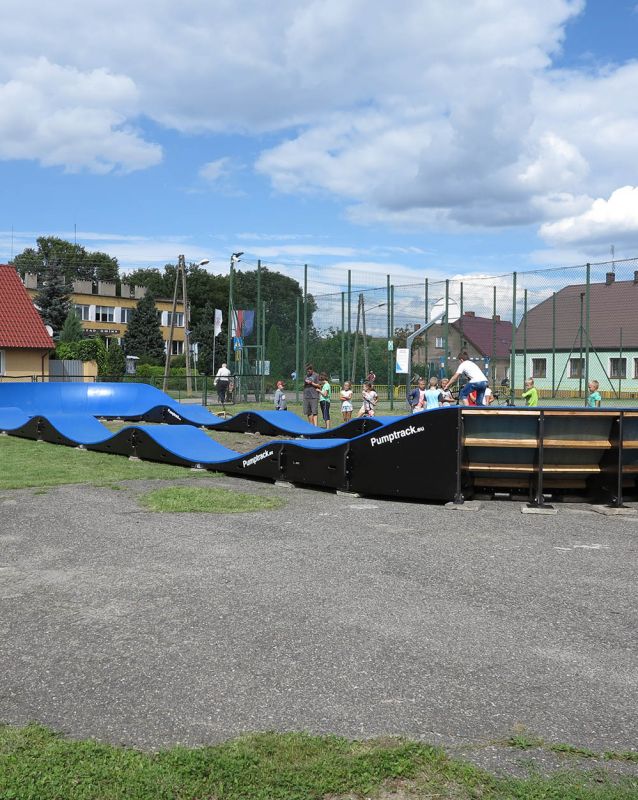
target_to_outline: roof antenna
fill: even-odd
[[[612,268],[612,273],[615,274],[615,260],[614,262],[615,254],[615,246],[612,244],[610,249],[612,262],[611,266]]]

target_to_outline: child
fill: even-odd
[[[345,381],[340,393],[340,398],[342,402],[341,410],[344,423],[351,420],[353,411],[352,400],[353,393],[350,381]]]
[[[425,391],[426,408],[429,409],[438,408],[441,404],[442,393],[438,387],[438,379],[432,376],[429,380],[429,388]]]
[[[366,381],[363,386],[362,395],[363,403],[358,414],[359,417],[365,416],[366,417],[374,417],[374,408],[376,405],[378,400],[378,396],[371,383]]]
[[[601,396],[598,390],[599,386],[599,380],[589,380],[588,386],[590,393],[587,399],[587,407],[592,408],[600,408],[601,404]]]
[[[331,386],[328,377],[325,373],[321,373],[319,377],[319,382],[320,386],[319,393],[319,399],[323,421],[324,419],[326,429],[330,429],[330,418]]]
[[[274,397],[274,402],[275,410],[287,410],[287,405],[286,396],[284,392],[284,382],[280,380],[276,385],[276,389]]]
[[[418,381],[417,386],[411,390],[408,396],[408,403],[410,406],[412,413],[416,413],[424,410],[426,406],[426,387],[424,378],[419,378]]]
[[[448,378],[443,378],[441,381],[441,405],[446,406],[454,405],[455,401],[454,397],[451,392],[448,388]]]
[[[525,402],[526,406],[538,406],[538,393],[534,386],[534,379],[530,377],[525,382],[526,391],[521,395]]]

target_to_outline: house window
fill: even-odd
[[[0,376],[4,375],[5,373],[5,352],[4,350],[0,350]]]
[[[634,358],[634,379],[638,379],[638,358]]]
[[[546,378],[547,359],[543,358],[532,358],[532,378]]]
[[[179,341],[173,340],[172,343],[171,355],[179,355],[183,354],[184,350],[184,341]]]
[[[626,379],[626,370],[627,362],[626,358],[610,358],[610,377],[618,379]]]
[[[130,323],[131,315],[133,308],[123,307],[120,310],[120,317],[121,323],[128,324]]]
[[[114,316],[114,307],[106,306],[96,306],[96,322],[113,322]]]
[[[571,358],[569,362],[570,371],[569,378],[577,378],[579,379],[584,377],[584,359],[578,358]]]
[[[435,347],[439,349],[444,349],[445,344],[444,343],[444,338],[442,337],[436,337],[435,340]]]
[[[174,316],[174,327],[184,327],[184,312],[176,312]],[[173,316],[173,312],[167,312],[167,326],[171,326],[171,319]]]
[[[81,321],[89,321],[89,313],[90,305],[83,305],[75,304],[74,309],[76,314]]]

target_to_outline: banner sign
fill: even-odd
[[[397,348],[396,353],[396,370],[395,370],[397,374],[408,374],[409,348]]]
[[[234,351],[238,351],[242,349],[243,345],[243,341],[241,337],[233,337],[232,341],[233,343],[233,347]]]
[[[215,309],[214,314],[214,337],[217,337],[221,331],[223,319],[222,310],[218,309]]]

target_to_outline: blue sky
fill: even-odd
[[[638,256],[638,3],[621,0],[543,0],[458,0],[456,4],[430,0],[281,0],[272,12],[259,2],[115,0],[108,4],[55,3],[4,0],[0,16],[5,39],[0,61],[0,262],[33,243],[37,235],[59,235],[117,256],[123,269],[166,263],[183,252],[188,260],[210,259],[213,272],[226,271],[230,252],[244,249],[248,265],[258,258],[298,278],[303,262],[311,264],[313,281],[328,288],[349,268],[370,285],[383,285],[387,273],[404,280],[500,272],[605,260],[614,244],[617,258]]]

